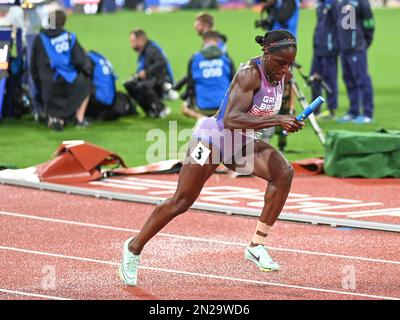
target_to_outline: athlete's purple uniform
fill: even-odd
[[[216,115],[205,120],[201,124],[193,134],[194,138],[211,144],[219,149],[221,153],[221,160],[224,161],[231,159],[234,154],[241,150],[245,146],[256,139],[260,139],[264,130],[253,131],[255,130],[229,130],[224,128],[223,121],[230,93],[229,88]],[[265,77],[260,57],[254,61],[259,69],[261,76],[261,87],[254,96],[249,110],[247,113],[255,116],[268,117],[278,113],[282,103],[282,98],[284,86],[284,77],[276,86],[272,86]]]

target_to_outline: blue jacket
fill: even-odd
[[[334,10],[338,35],[339,47],[341,51],[359,51],[366,50],[370,45],[372,43],[374,30],[375,25],[371,8],[368,0],[334,0]]]
[[[50,65],[54,72],[54,80],[59,76],[65,79],[66,82],[70,83],[74,82],[78,74],[75,68],[71,62],[71,55],[72,49],[76,42],[76,36],[72,33],[65,31],[58,36],[51,38],[47,36],[41,32],[40,37],[47,55],[48,55],[50,61]]]
[[[193,55],[190,64],[190,76],[193,83],[195,95],[195,101],[198,108],[203,110],[212,109],[218,109],[229,86],[233,76],[232,72],[233,70],[232,63],[228,56],[222,52],[221,48],[214,46],[209,46],[204,48],[199,52]]]
[[[331,3],[335,0],[318,0],[316,9],[317,17],[317,24],[314,33],[314,55],[321,56],[326,56],[337,55],[339,48],[336,27],[335,15],[332,9],[333,3]]]
[[[95,89],[95,94],[96,100],[100,102],[105,105],[109,106],[113,104],[116,92],[115,83],[117,77],[114,72],[113,67],[110,61],[100,54],[90,50],[87,54],[93,63],[93,67],[92,84]]]

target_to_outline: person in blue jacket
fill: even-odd
[[[199,36],[203,36],[203,34],[209,31],[216,31],[219,37],[218,42],[218,46],[225,54],[227,50],[226,42],[227,44],[227,36],[215,30],[214,29],[214,18],[211,14],[203,12],[197,15],[193,26],[195,30]]]
[[[117,80],[117,76],[115,73],[114,68],[112,64],[109,60],[99,53],[95,51],[91,50],[87,54],[92,63],[92,80],[93,94],[95,99],[102,104],[107,106],[111,106],[114,102],[116,94],[116,90],[115,81]]]
[[[188,72],[187,95],[182,107],[182,111],[186,116],[197,119],[201,119],[208,115],[213,115],[218,110],[226,92],[234,75],[234,66],[228,55],[224,53],[218,44],[220,39],[217,31],[208,31],[202,34],[203,42],[202,49],[193,55],[190,60],[188,66]]]
[[[43,103],[45,111],[47,115],[47,125],[54,130],[62,130],[67,121],[71,121],[79,127],[85,127],[89,125],[85,117],[86,110],[88,105],[90,92],[90,64],[83,49],[80,45],[75,34],[65,30],[66,15],[62,10],[57,10],[51,15],[50,23],[54,24],[48,29],[42,29],[33,42],[31,57],[31,72],[32,78],[39,94],[37,98]]]
[[[350,107],[346,114],[337,120],[340,122],[351,122],[359,124],[365,124],[373,122],[374,102],[373,90],[371,78],[368,72],[367,51],[372,43],[375,26],[374,21],[373,14],[368,0],[334,0],[334,7],[341,61],[342,65],[343,79],[345,83],[350,103]]]
[[[313,42],[313,57],[310,75],[313,100],[322,94],[322,83],[325,82],[328,88],[327,93],[327,99],[328,115],[322,112],[319,114],[320,118],[333,119],[337,108],[337,97],[338,93],[337,88],[337,61],[339,52],[335,18],[334,15],[332,5],[334,0],[318,0],[316,7],[317,18],[317,22],[314,33]]]
[[[211,31],[213,32],[213,35],[218,37],[216,45],[218,48],[218,54],[223,54],[225,58],[230,60],[233,67],[233,60],[229,55],[227,51],[227,36],[215,30],[214,29],[214,18],[210,13],[200,12],[196,17],[193,26],[196,32],[202,39],[204,42],[203,35]],[[186,115],[194,118],[198,118],[204,116],[200,113],[193,113],[189,108],[195,104],[190,100],[193,100],[194,95],[192,79],[188,79],[191,72],[191,67],[189,66],[187,75],[186,75],[174,85],[174,90],[180,90],[186,85],[186,90],[181,96],[182,100],[187,100],[188,103],[184,102],[183,111]],[[215,48],[213,51],[216,52]],[[187,82],[190,80],[190,83]]]

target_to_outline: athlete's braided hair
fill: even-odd
[[[269,53],[278,51],[289,48],[297,49],[297,45],[295,36],[288,31],[284,30],[275,30],[267,32],[264,36],[256,36],[255,41],[262,46],[264,51]]]

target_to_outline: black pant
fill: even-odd
[[[132,79],[132,80],[125,82],[124,85],[129,94],[131,95],[142,108],[146,114],[152,117],[159,117],[160,113],[165,107],[161,100],[162,94],[162,88],[157,84],[155,79],[143,79],[145,80],[137,79]]]

